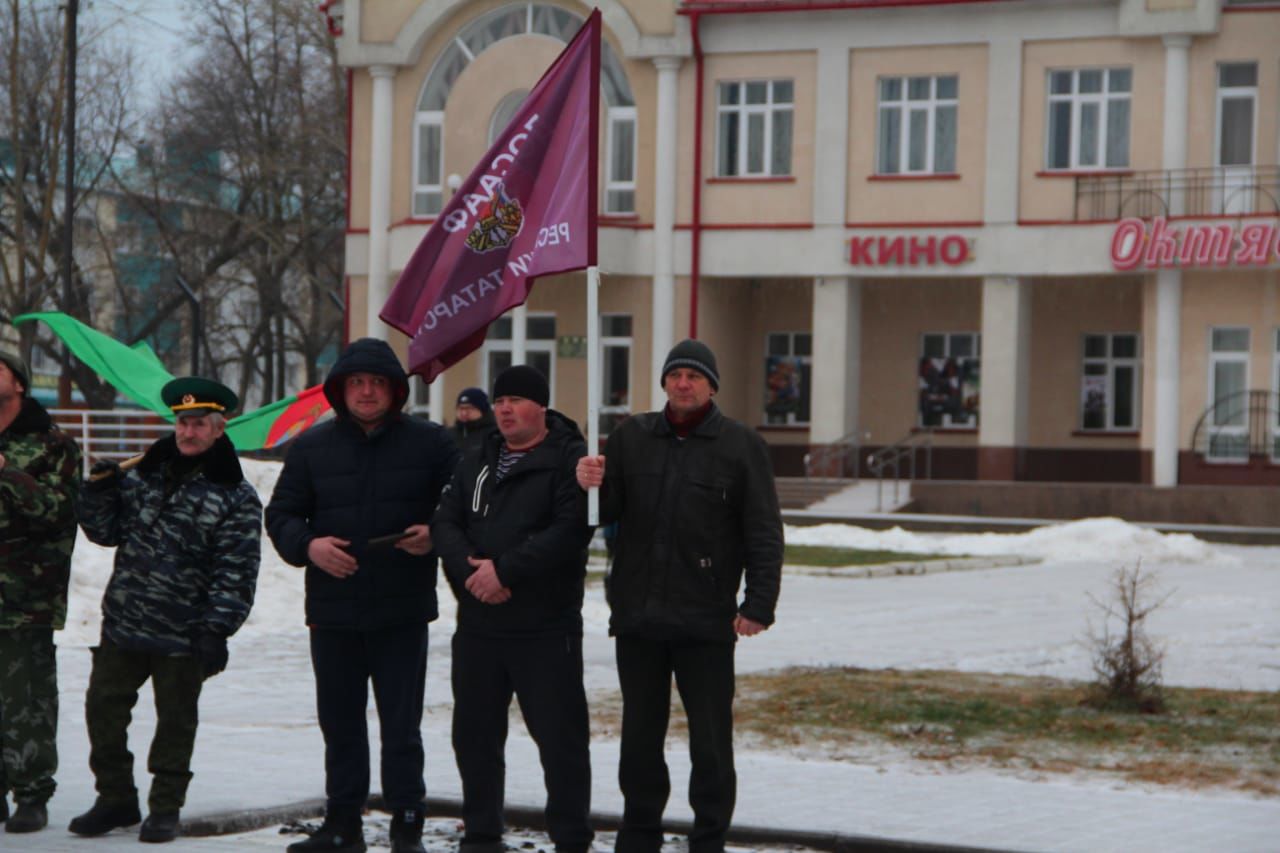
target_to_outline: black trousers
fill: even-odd
[[[696,641],[657,640],[627,635],[616,637],[615,651],[623,704],[619,782],[624,798],[623,825],[617,836],[617,853],[656,853],[662,846],[662,817],[670,791],[669,771],[663,753],[669,718],[673,674],[688,722],[691,768],[688,795],[695,822],[688,842],[691,853],[723,850],[736,800],[736,778],[733,755],[734,644]]]
[[[502,837],[505,772],[505,746],[511,697],[515,694],[529,733],[538,747],[547,793],[545,816],[549,834],[558,850],[586,850],[594,837],[589,825],[591,782],[588,711],[583,683],[582,637],[566,635],[512,639],[457,634],[453,637],[452,676],[454,707],[452,739],[463,788],[463,815],[467,842],[496,841]]]
[[[316,685],[318,719],[324,737],[327,811],[332,816],[357,817],[368,797],[370,784],[369,741],[366,720],[368,685],[372,681],[380,728],[382,792],[389,810],[418,809],[425,799],[424,760],[421,726],[425,686],[428,624],[415,623],[371,631],[351,631],[316,628],[311,629],[311,653]]]
[[[95,777],[97,794],[103,801],[118,805],[138,799],[133,774],[133,754],[128,750],[127,731],[141,686],[150,678],[155,698],[156,726],[148,757],[148,770],[154,775],[148,798],[151,813],[174,813],[184,805],[186,792],[193,774],[189,771],[198,725],[198,700],[204,680],[201,668],[192,656],[165,656],[121,648],[105,642],[93,650],[93,663],[86,697],[85,710],[90,746],[89,765]]]

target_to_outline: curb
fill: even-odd
[[[801,847],[834,853],[970,853],[997,853],[991,848],[984,848],[826,832],[817,832],[749,826],[732,826],[727,837],[729,843]],[[202,815],[182,820],[180,834],[185,837],[208,837],[248,832],[287,822],[322,817],[325,807],[325,799],[312,799],[274,807]],[[546,830],[543,809],[520,806],[507,806],[504,811],[508,824],[519,827]],[[455,817],[461,814],[461,800],[427,797],[427,815],[434,817]],[[621,825],[621,815],[608,813],[592,813],[591,824],[597,830],[615,831]],[[669,820],[664,822],[664,833],[686,835],[693,829],[691,821]],[[372,795],[367,802],[368,810],[386,810],[381,795]]]
[[[919,575],[955,571],[968,571],[1039,564],[1043,559],[1011,555],[994,555],[987,557],[970,557],[890,562],[869,566],[823,567],[786,564],[783,571],[793,571],[807,575],[849,578],[877,578],[897,576]]]

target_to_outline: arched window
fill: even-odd
[[[520,2],[497,8],[467,23],[442,51],[425,80],[416,109],[413,130],[413,216],[435,216],[444,208],[445,194],[443,167],[444,114],[448,96],[456,79],[479,54],[504,39],[527,34],[542,35],[567,43],[586,20],[571,11],[542,3]],[[604,213],[625,214],[634,213],[637,122],[635,104],[622,64],[606,40],[601,53],[601,87],[607,108],[604,162]],[[493,116],[489,133],[490,141],[508,122],[528,92],[513,92],[501,101]]]

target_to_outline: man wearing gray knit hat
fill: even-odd
[[[782,525],[767,447],[755,430],[724,416],[713,401],[721,383],[714,353],[702,342],[686,339],[672,348],[664,363],[661,382],[669,400],[663,411],[637,414],[610,434],[603,456],[584,456],[576,468],[580,488],[600,487],[600,523],[617,522],[615,555],[607,587],[623,707],[619,776],[625,806],[615,849],[621,853],[657,853],[662,845],[662,816],[671,786],[663,753],[673,675],[688,719],[691,777],[688,789],[694,820],[688,842],[691,853],[723,852],[736,798],[732,729],[736,638],[754,636],[771,626],[779,590],[783,547]]]

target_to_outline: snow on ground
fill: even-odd
[[[788,542],[977,556],[1011,554],[1040,558],[1037,564],[901,577],[859,579],[786,573],[775,627],[738,645],[739,671],[758,671],[793,665],[938,668],[1089,678],[1085,636],[1099,615],[1089,596],[1105,598],[1113,572],[1140,559],[1169,600],[1150,618],[1150,631],[1167,649],[1165,681],[1177,685],[1280,691],[1280,548],[1212,545],[1183,534],[1166,535],[1111,519],[1092,519],[1016,534],[929,534],[828,525],[787,529]],[[1243,794],[1152,789],[1086,776],[1027,778],[980,768],[957,773],[887,755],[856,762],[824,760],[816,748],[797,754],[745,748],[739,754],[739,824],[1024,849],[1124,850],[1139,830],[1151,849],[1268,849],[1280,828],[1280,803]],[[315,716],[300,570],[282,563],[264,535],[263,561],[254,612],[231,644],[230,668],[206,684],[188,810],[192,815],[275,806],[323,796],[323,750]],[[100,601],[114,554],[80,538],[75,553],[68,628],[58,636],[61,695],[59,793],[51,803],[51,829],[19,845],[30,850],[82,849],[61,828],[93,800],[82,709],[91,647],[98,637]],[[457,798],[460,790],[450,746],[449,640],[454,624],[451,592],[440,582],[441,618],[431,626],[424,732],[429,794]],[[596,696],[617,691],[602,590],[594,584],[584,607],[586,684]],[[535,748],[517,724],[508,743],[508,802],[540,807],[543,795]],[[593,742],[594,806],[606,812],[621,812],[616,782],[617,741]],[[145,751],[155,721],[145,689],[131,731],[140,786],[146,792]],[[684,796],[688,760],[678,744],[667,750],[673,781],[669,816],[688,819]],[[267,501],[279,467],[278,463],[244,460],[245,471]],[[93,846],[98,850],[135,849],[136,836],[120,833]],[[245,850],[271,844],[267,832],[242,837]],[[180,849],[221,850],[217,842],[182,840]],[[374,790],[377,783],[376,713],[368,714],[374,748]]]

